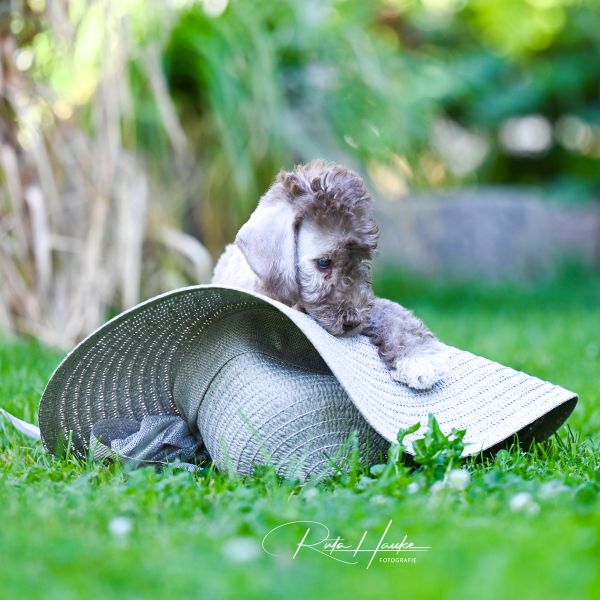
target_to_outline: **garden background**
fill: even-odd
[[[600,395],[600,3],[595,0],[286,0],[274,1],[11,0],[0,2],[0,406],[32,422],[46,381],[67,350],[112,315],[164,290],[209,280],[214,259],[235,234],[279,169],[318,157],[342,162],[360,171],[374,195],[382,224],[382,242],[375,279],[376,291],[415,310],[444,341],[577,391],[581,400],[567,427],[528,453],[516,446],[489,461],[467,463],[468,480],[453,486],[443,463],[409,472],[399,467],[386,475],[357,468],[326,483],[301,484],[277,479],[268,469],[243,482],[213,473],[135,471],[45,456],[41,448],[0,421],[0,595],[8,597],[167,596],[185,592],[213,597],[309,597],[315,593],[370,597],[392,593],[418,597],[595,597],[599,594],[600,510],[598,506]],[[363,529],[380,530],[392,519],[396,533],[407,532],[433,549],[414,565],[347,566],[316,556],[275,559],[261,551],[262,535],[284,520],[318,519],[343,536],[359,539]]]

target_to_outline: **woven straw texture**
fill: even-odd
[[[196,286],[174,291],[152,299],[114,318],[77,346],[58,367],[43,394],[39,416],[42,438],[47,449],[58,453],[68,442],[77,455],[87,454],[92,426],[101,419],[124,418],[140,421],[147,415],[176,415],[186,420],[189,428],[220,468],[230,468],[241,473],[250,472],[255,465],[272,461],[281,470],[300,462],[305,473],[317,471],[339,452],[351,431],[357,431],[361,452],[370,462],[379,458],[389,442],[395,440],[399,428],[426,421],[429,413],[434,413],[444,431],[454,427],[467,430],[467,455],[491,448],[521,431],[540,438],[552,432],[568,417],[577,400],[575,393],[469,353],[447,346],[451,375],[428,392],[417,392],[392,380],[375,347],[365,337],[337,338],[330,335],[306,315],[270,299],[241,290],[212,286]],[[410,452],[410,442],[422,433],[416,432],[405,441]]]

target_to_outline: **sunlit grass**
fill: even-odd
[[[2,597],[76,598],[115,595],[121,598],[189,596],[247,598],[360,597],[493,598],[502,597],[553,598],[592,598],[600,592],[597,564],[600,540],[598,424],[600,420],[600,359],[595,346],[600,329],[599,276],[573,272],[561,279],[531,287],[434,284],[389,274],[376,280],[379,293],[402,301],[422,316],[445,341],[551,380],[578,392],[582,400],[561,434],[525,452],[515,446],[484,462],[472,459],[462,466],[469,476],[441,480],[429,466],[415,472],[403,468],[364,470],[357,468],[321,484],[280,481],[268,468],[240,481],[212,472],[192,474],[172,468],[159,472],[56,459],[0,421],[0,504],[2,511],[0,541]],[[281,557],[264,554],[260,544],[267,531],[287,521],[311,520],[326,524],[335,538],[338,534],[355,545],[366,528],[369,540],[375,541],[392,519],[389,537],[398,540],[406,533],[413,542],[432,547],[413,564],[374,564],[344,565],[304,548],[294,561],[291,557],[304,530],[299,526],[281,535]],[[0,346],[0,405],[29,420],[34,416],[43,386],[62,355],[16,339]]]

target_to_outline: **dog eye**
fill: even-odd
[[[331,264],[331,259],[325,258],[321,258],[317,260],[317,265],[320,270],[326,270],[330,268]]]

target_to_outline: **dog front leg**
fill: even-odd
[[[410,311],[398,304],[385,299],[376,298],[370,311],[368,323],[363,333],[368,336],[379,350],[379,354],[390,369],[393,379],[418,390],[428,390],[447,374],[447,366],[444,347],[418,318]]]

